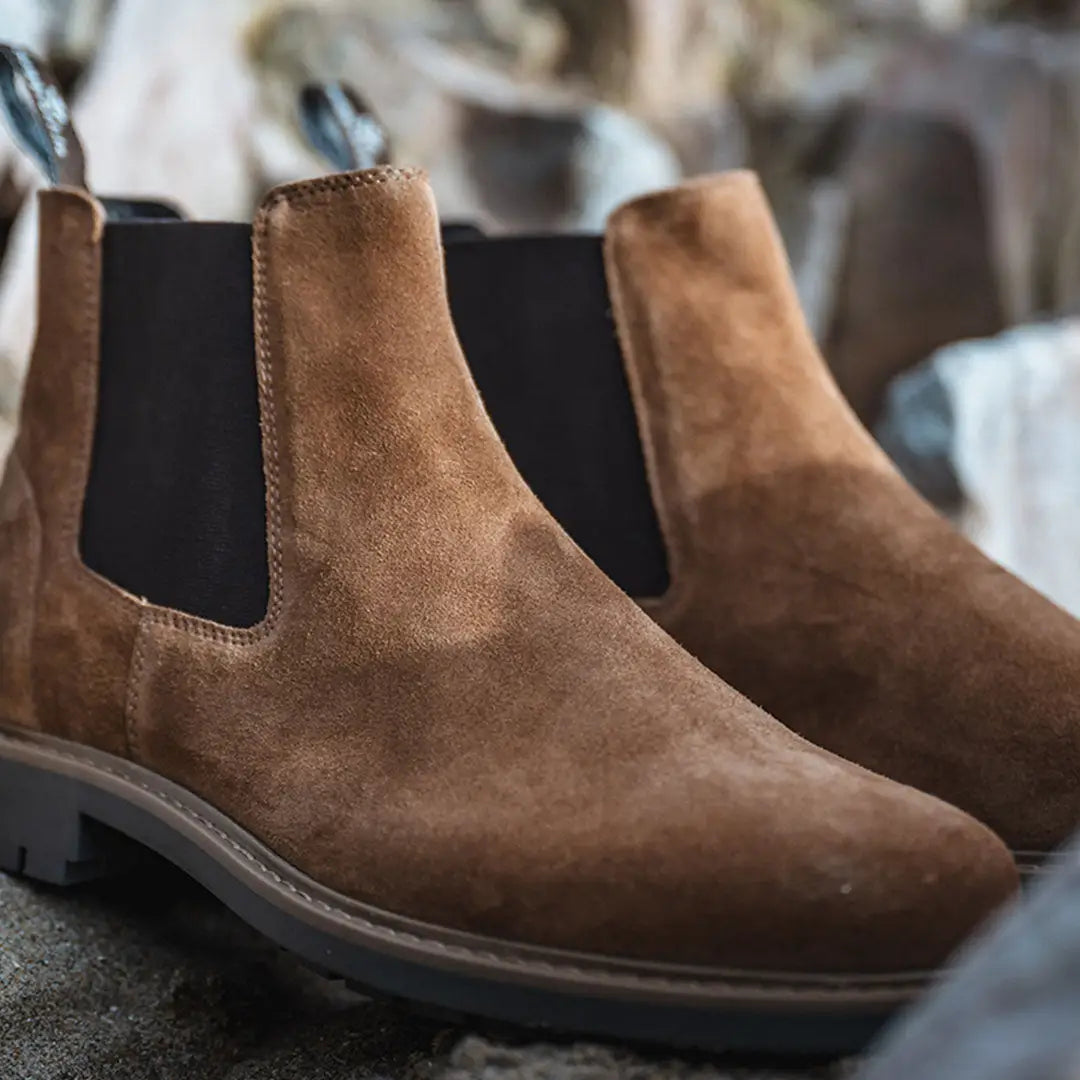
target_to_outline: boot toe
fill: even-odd
[[[706,925],[724,926],[704,948],[713,963],[726,966],[857,976],[932,972],[1019,889],[1018,872],[1008,849],[993,833],[966,814],[934,798],[858,770],[849,772],[807,802],[805,814],[784,827],[773,821],[773,840],[762,834],[753,845],[760,858],[747,866],[739,888],[732,888],[719,861],[713,888],[729,892],[728,910]]]
[[[432,921],[496,938],[613,957],[774,975],[907,976],[935,971],[984,920],[1018,891],[1018,874],[1009,851],[995,835],[966,814],[942,802],[823,753],[793,738],[794,749],[782,739],[765,760],[740,770],[724,767],[672,768],[652,784],[603,807],[579,806],[563,818],[554,799],[547,820],[484,819],[452,845],[430,836],[425,862],[452,848],[474,872],[466,878],[445,871],[413,878],[459,882],[452,894],[444,888],[400,898],[400,907]]]
[[[912,789],[889,786],[881,791],[881,817],[889,820],[889,828],[877,828],[846,867],[844,860],[830,865],[824,852],[818,866],[820,874],[810,894],[821,898],[819,933],[812,954],[821,968],[843,971],[882,972],[932,971],[942,966],[960,945],[1019,890],[1019,877],[1012,855],[998,837],[966,813]],[[857,802],[850,813],[860,813]]]

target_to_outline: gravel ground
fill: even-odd
[[[470,1031],[413,1015],[392,1003],[371,1001],[311,973],[262,940],[184,877],[164,865],[132,882],[59,891],[0,876],[0,1080],[370,1080],[761,1080],[841,1080],[849,1071],[841,1065],[782,1069],[744,1062],[678,1061],[598,1045],[531,1045],[522,1033]]]

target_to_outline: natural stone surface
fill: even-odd
[[[723,1066],[702,1062],[693,1063],[659,1059],[649,1060],[606,1047],[578,1045],[563,1048],[548,1046],[509,1047],[474,1036],[467,1036],[459,1043],[436,1073],[437,1080],[606,1080],[727,1080],[839,1080],[846,1074],[843,1066],[796,1072],[760,1067],[731,1065]]]
[[[702,1060],[684,1062],[612,1048],[584,1045],[536,1046],[521,1032],[471,1033],[445,1022],[419,1017],[390,1003],[372,1001],[313,974],[266,943],[179,874],[164,866],[134,880],[61,892],[0,876],[0,1079],[7,1080],[447,1080],[842,1080],[842,1067],[778,1068]]]
[[[1058,858],[1056,870],[1033,888],[1029,895],[959,959],[954,974],[883,1042],[879,1056],[858,1077],[863,1080],[1078,1080],[1080,1071],[1080,845]]]

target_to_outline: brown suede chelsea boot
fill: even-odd
[[[421,175],[383,168],[278,188],[266,198],[253,227],[110,217],[102,203],[72,183],[40,196],[40,323],[15,448],[0,485],[0,867],[61,885],[108,873],[135,843],[166,856],[267,936],[323,969],[378,991],[449,1009],[586,1033],[710,1047],[829,1051],[856,1045],[895,1007],[910,1000],[962,939],[1016,890],[1015,865],[996,837],[964,813],[813,747],[725,685],[673,641],[581,553],[522,481],[485,414],[451,325],[434,200]]]
[[[1006,839],[1022,867],[1032,868],[1080,827],[1080,623],[983,556],[944,521],[903,481],[842,399],[804,323],[782,247],[762,191],[752,174],[739,173],[700,180],[635,201],[614,213],[605,236],[465,241],[448,245],[449,284],[457,327],[486,403],[524,477],[586,551],[669,632],[716,673],[806,738],[866,767],[944,798],[979,817]]]

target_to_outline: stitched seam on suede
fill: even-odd
[[[72,484],[59,529],[60,559],[79,567],[77,552],[79,525],[89,468],[95,418],[91,403],[95,396],[92,387],[95,365],[93,361],[95,350],[94,335],[97,298],[94,286],[94,249],[92,244],[81,243],[78,283],[82,301],[79,354],[73,374],[76,411],[81,427],[76,461],[69,466],[78,472],[76,483]],[[65,206],[64,217],[66,222],[72,212]]]
[[[145,612],[137,625],[128,682],[124,711],[125,736],[128,756],[134,760],[141,761],[140,732],[138,727],[146,653]]]
[[[94,427],[96,419],[96,389],[93,385],[95,342],[97,292],[94,288],[94,247],[84,243],[82,252],[80,286],[83,295],[82,340],[78,368],[80,383],[76,389],[79,400],[77,410],[82,426],[77,462],[73,466],[78,469],[77,485],[73,486],[70,505],[67,509],[62,533],[64,558],[72,558],[77,562],[77,550],[79,526],[89,473],[89,464],[92,451]]]
[[[265,238],[269,227],[265,210],[260,212],[254,231],[255,258],[253,292],[256,339],[256,371],[259,394],[263,466],[266,485],[266,520],[269,561],[269,599],[266,617],[256,626],[248,629],[230,628],[170,609],[148,605],[146,616],[148,621],[223,644],[243,645],[258,642],[270,634],[276,625],[282,605],[283,556],[281,539],[280,468],[278,429],[272,369],[276,346],[271,340],[269,306],[266,295],[267,261]],[[138,709],[138,694],[131,701],[132,710]],[[133,711],[129,723],[133,728],[137,723],[137,717]]]
[[[29,699],[27,703],[29,714],[26,718],[26,726],[33,730],[39,722],[36,696],[33,689],[34,660],[38,615],[43,577],[44,533],[37,495],[30,473],[24,465],[21,449],[22,438],[17,438],[9,453],[8,469],[17,469],[20,473],[36,536],[37,548],[33,586],[30,593],[31,610],[29,614],[30,624],[27,647],[28,651],[26,675],[30,682]],[[7,478],[0,472],[0,485]]]
[[[79,351],[71,373],[75,408],[81,427],[75,461],[67,465],[73,472],[77,471],[76,482],[67,484],[68,489],[57,530],[58,562],[79,568],[80,561],[77,555],[79,523],[92,445],[94,420],[90,406],[91,397],[90,380],[93,374],[95,293],[93,286],[94,256],[93,246],[80,242],[78,281],[78,289],[81,295],[80,331],[78,335]],[[71,208],[67,205],[63,209],[64,232],[72,217]],[[81,222],[76,221],[81,236]]]
[[[669,483],[679,486],[677,470],[662,464],[653,415],[647,404],[643,368],[647,364],[662,395],[665,411],[670,400],[661,367],[651,355],[655,348],[650,340],[647,350],[651,357],[645,361],[638,348],[623,282],[622,257],[616,250],[615,230],[619,226],[613,221],[604,240],[603,248],[616,334],[623,357],[643,448],[649,482],[669,560],[669,588],[663,596],[655,598],[638,598],[638,603],[655,618],[669,618],[677,614],[692,597],[689,568],[693,548],[686,535],[688,526],[685,520],[685,499],[678,500],[684,511],[681,515],[673,512],[665,495]],[[670,426],[670,418],[663,418],[664,427]],[[672,457],[669,448],[666,457]]]
[[[366,172],[351,174],[342,174],[310,180],[287,186],[272,194],[263,211],[284,202],[295,208],[312,203],[319,194],[329,194],[356,188],[398,181],[410,182],[424,177],[423,170],[413,169],[380,168]]]
[[[131,785],[164,802],[211,833],[280,887],[315,907],[348,922],[396,940],[415,943],[448,956],[491,960],[555,974],[579,974],[594,977],[605,975],[647,986],[739,990],[756,989],[776,991],[785,990],[848,994],[860,980],[839,975],[834,978],[845,986],[824,988],[813,984],[813,975],[803,982],[765,981],[750,977],[736,981],[730,975],[716,980],[639,975],[613,971],[601,964],[591,967],[579,963],[561,965],[521,956],[509,948],[504,952],[472,950],[464,946],[453,946],[433,939],[383,926],[312,896],[281,876],[210,821],[170,795],[83,756],[52,748],[48,753],[104,773]],[[930,973],[914,972],[909,975],[869,977],[864,984],[873,991],[909,990],[929,977]]]
[[[269,211],[282,202],[302,212],[312,207],[320,195],[397,181],[410,182],[424,177],[421,170],[384,168],[368,172],[320,178],[291,185],[274,193],[259,212],[254,232],[255,265],[253,294],[256,334],[256,367],[259,392],[267,509],[267,535],[269,556],[270,596],[266,618],[250,629],[230,628],[174,610],[148,605],[147,620],[221,644],[248,645],[261,641],[275,629],[283,605],[284,561],[281,538],[280,471],[280,444],[274,390],[273,359],[280,350],[271,332],[267,292],[268,261],[266,239],[269,229]]]

